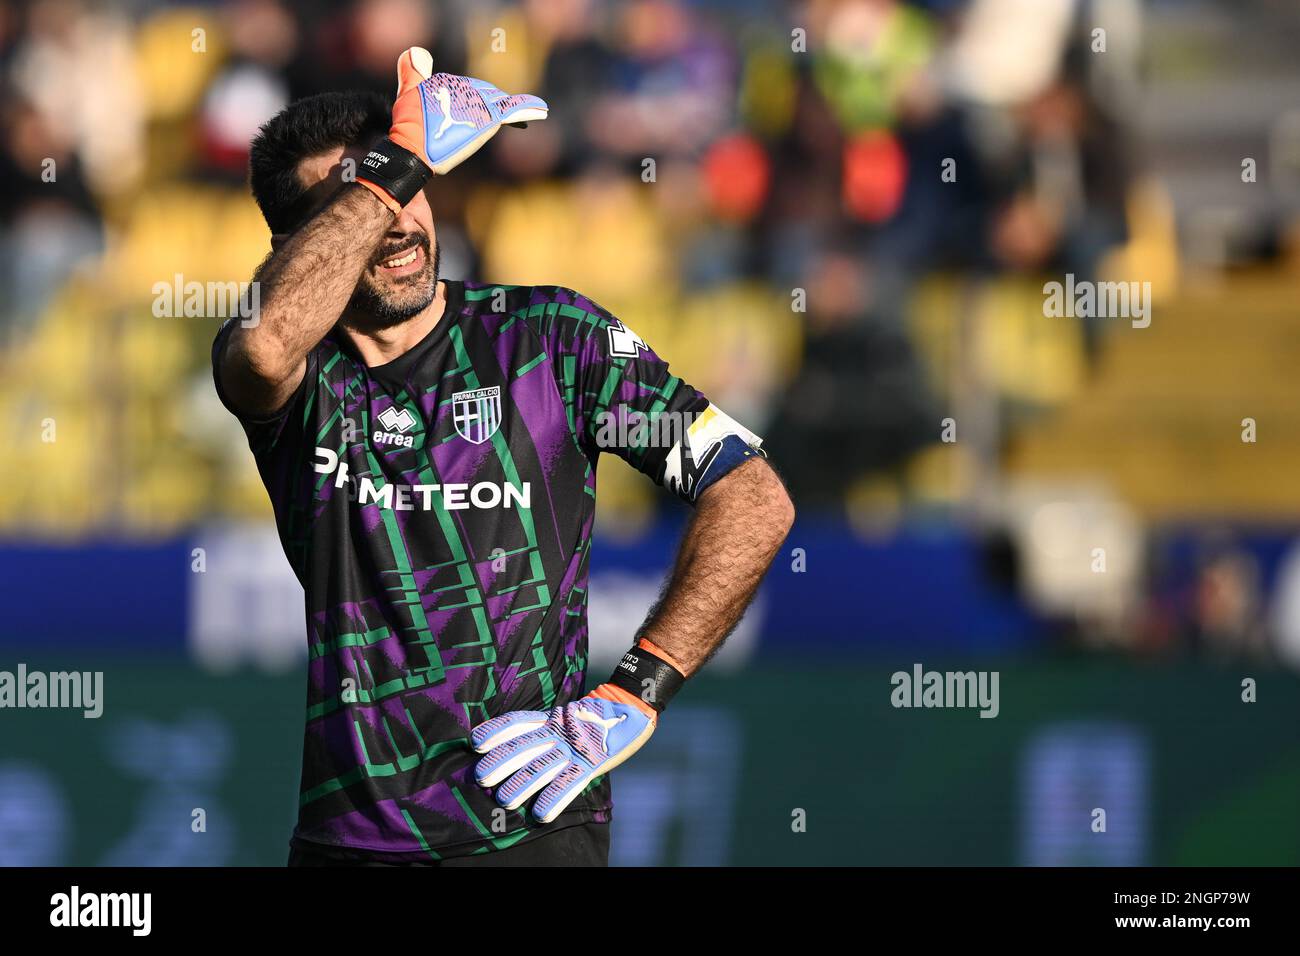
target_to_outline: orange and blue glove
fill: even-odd
[[[496,800],[505,808],[514,810],[536,795],[531,813],[541,823],[553,822],[593,780],[620,765],[642,747],[656,729],[658,716],[685,679],[663,651],[644,639],[625,655],[610,680],[584,697],[549,711],[513,711],[487,721],[471,730],[473,748],[484,755],[475,768],[476,779],[483,787],[496,787]]]
[[[375,145],[362,162],[356,178],[396,212],[406,205],[433,174],[444,175],[478,151],[504,125],[522,126],[531,121],[545,119],[549,112],[546,102],[531,94],[509,95],[482,80],[445,73],[434,73],[430,52],[417,46],[404,51],[398,59],[398,89],[392,112],[393,122],[388,136]]]

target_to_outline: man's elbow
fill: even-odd
[[[771,537],[773,548],[778,547],[785,539],[792,527],[796,516],[794,504],[781,478],[767,461],[759,459],[751,467],[754,482],[749,500],[758,502],[754,516],[764,532]]]
[[[770,497],[772,513],[771,523],[776,534],[778,544],[784,541],[794,524],[796,513],[794,504],[784,484],[772,469],[768,467],[772,477]]]
[[[749,533],[769,539],[773,549],[779,546],[792,528],[795,517],[795,508],[782,480],[773,468],[762,458],[754,458],[735,469],[705,490],[699,502],[701,509],[732,515],[743,524]]]
[[[259,334],[251,330],[243,334],[233,335],[227,352],[232,365],[238,367],[242,375],[268,390],[273,390],[293,374],[300,360],[289,352],[273,335]]]
[[[242,413],[250,415],[268,415],[280,409],[301,381],[306,361],[292,355],[278,342],[269,336],[232,335],[220,362],[217,375],[229,401]]]

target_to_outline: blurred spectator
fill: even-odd
[[[74,267],[102,250],[102,238],[97,207],[83,176],[80,160],[68,138],[59,134],[36,107],[18,94],[9,94],[0,110],[0,175],[6,185],[0,196],[0,285],[6,292],[0,299],[0,326],[7,342],[36,320]]]
[[[548,49],[543,66],[539,94],[548,101],[551,111],[546,124],[537,124],[543,141],[535,146],[536,152],[545,156],[548,161],[538,169],[539,173],[554,171],[561,175],[571,176],[582,171],[586,164],[598,158],[598,147],[591,128],[598,123],[599,107],[615,76],[616,53],[600,31],[609,18],[607,8],[590,0],[530,0],[525,7],[539,39]],[[508,148],[510,141],[503,139],[501,145]]]
[[[638,161],[645,156],[661,160],[695,155],[730,124],[734,105],[737,71],[734,57],[723,37],[694,10],[675,0],[632,0],[621,7],[616,36],[620,42],[620,54],[614,65],[607,93],[589,106],[588,136],[607,153]]]
[[[199,119],[202,158],[208,171],[237,183],[243,182],[247,175],[248,146],[259,127],[289,103],[289,90],[281,74],[297,51],[299,26],[292,14],[277,0],[238,0],[223,10],[230,48],[226,62],[212,80],[203,99]]]
[[[396,83],[395,64],[400,53],[409,46],[420,45],[430,50],[437,70],[456,74],[464,71],[464,50],[454,4],[430,4],[420,0],[358,0],[354,2],[336,2],[326,5],[300,4],[299,17],[305,40],[288,71],[292,99],[319,92],[338,89],[369,89],[392,97]]]
[[[1267,650],[1262,614],[1262,598],[1259,566],[1246,550],[1227,545],[1215,548],[1203,558],[1196,580],[1192,622],[1192,636],[1194,644],[1213,656],[1231,658],[1262,655]]]
[[[810,264],[803,285],[808,291],[807,339],[801,371],[784,395],[770,441],[774,457],[781,462],[797,500],[816,506],[834,507],[861,474],[897,467],[907,455],[933,440],[939,421],[912,346],[901,327],[875,307],[875,274],[863,266],[861,252],[850,239],[826,247]]]
[[[134,186],[143,170],[142,128],[142,103],[134,66],[131,27],[122,14],[105,6],[73,0],[36,0],[26,11],[25,32],[9,66],[10,77],[18,95],[24,97],[43,118],[52,136],[78,156],[90,184],[97,192],[112,193]]]

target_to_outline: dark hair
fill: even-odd
[[[349,91],[324,93],[297,100],[261,127],[250,147],[250,184],[253,196],[273,233],[288,233],[297,227],[307,210],[301,208],[306,192],[296,174],[299,161],[341,146],[346,147],[367,143],[386,134],[391,124],[391,104],[376,92]]]

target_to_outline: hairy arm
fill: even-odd
[[[322,339],[343,312],[360,277],[394,219],[394,214],[367,189],[345,186],[317,214],[279,246],[259,268],[254,280],[259,283],[259,312],[254,325],[237,324],[231,332],[219,369],[223,388],[240,409],[251,414],[269,414],[281,408],[303,380],[308,352]]]
[[[688,678],[703,665],[739,621],[792,524],[795,510],[780,478],[765,460],[756,458],[741,465],[707,488],[701,495],[678,552],[668,587],[638,634],[667,652]]]

